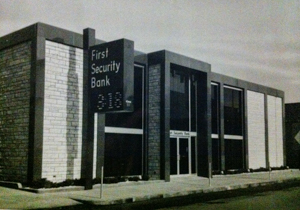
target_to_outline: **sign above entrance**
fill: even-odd
[[[118,40],[93,46],[89,48],[89,88],[91,108],[93,112],[103,113],[110,112],[133,112],[134,79],[134,42],[126,39]]]
[[[196,136],[196,132],[182,131],[174,130],[170,130],[170,136],[171,136],[175,137],[173,136],[180,137],[185,137]]]

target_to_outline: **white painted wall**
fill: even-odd
[[[247,98],[248,130],[248,146],[249,164],[249,168],[256,169],[262,167],[266,167],[265,136],[265,121],[264,98],[264,94],[247,90]]]

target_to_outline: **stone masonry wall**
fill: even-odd
[[[42,173],[42,177],[55,182],[71,179],[80,178],[81,162],[82,136],[82,99],[83,77],[83,50],[50,41],[46,41],[45,90],[44,113],[43,148]]]
[[[149,66],[149,100],[149,119],[148,146],[148,173],[151,179],[160,179],[160,123],[160,118],[161,102],[160,95],[161,87],[160,89],[161,72],[160,65]]]
[[[25,182],[27,181],[28,162],[29,124],[30,91],[30,80],[31,58],[31,42],[26,42],[0,51],[0,180],[7,180]]]

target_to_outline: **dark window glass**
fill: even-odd
[[[196,173],[196,137],[191,137],[191,159],[192,169],[192,173]]]
[[[144,88],[143,83],[144,85],[143,78],[143,68],[135,66],[134,71],[134,111],[131,113],[124,113],[110,114],[106,114],[106,121],[105,125],[108,126],[114,127],[135,128],[142,128],[143,114],[143,92]]]
[[[179,164],[180,168],[179,173],[182,174],[188,174],[189,172],[189,142],[187,138],[179,138],[179,151],[180,159]]]
[[[177,138],[170,138],[170,174],[172,175],[177,174],[177,157],[178,159],[177,154]]]
[[[219,86],[217,85],[211,85],[211,104],[212,120],[211,118],[212,124],[212,132],[213,134],[217,134],[219,133],[218,129],[219,125]]]
[[[239,140],[232,140],[226,139],[225,142],[225,164],[226,170],[233,169],[242,169],[243,167],[243,141]]]
[[[219,139],[212,139],[212,169],[216,171],[220,170],[220,163],[221,159],[220,150],[220,143]]]
[[[180,74],[179,72],[175,71],[171,71],[170,92],[170,126],[171,130],[184,130],[188,131],[189,129],[189,80],[188,75]]]
[[[105,168],[104,172],[106,177],[113,176],[136,175],[142,175],[142,135],[117,134],[105,134],[105,159],[104,168]]]
[[[242,129],[243,127],[243,122],[242,124],[243,117],[242,106],[243,108],[242,99],[242,91],[232,89],[228,88],[224,88],[224,120],[225,134],[234,135],[243,135]]]
[[[191,131],[196,131],[196,127],[197,123],[196,119],[198,118],[196,118],[197,112],[197,105],[196,107],[197,103],[196,98],[197,98],[196,96],[197,90],[196,92],[197,88],[197,81],[194,81],[192,78],[191,89]]]

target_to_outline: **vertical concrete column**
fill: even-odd
[[[244,167],[245,169],[249,169],[249,154],[248,137],[248,102],[248,95],[247,89],[244,89],[244,96],[243,94],[242,99],[244,106],[244,111],[243,109],[244,117],[243,131],[244,139],[244,153],[245,161],[243,161]]]
[[[30,107],[29,140],[29,144],[28,177],[29,182],[43,178],[42,177],[42,170],[43,136],[43,129],[44,107],[44,99],[45,67],[45,38],[41,36],[37,36],[32,43],[32,64],[30,84],[31,84],[30,97]]]
[[[268,94],[264,93],[264,101],[265,117],[265,146],[266,162],[266,167],[268,168],[270,167],[269,150],[269,134],[268,117],[268,104],[267,95]]]
[[[147,149],[148,147],[148,174],[151,179],[160,179],[160,175],[161,171],[160,166],[160,152],[161,148],[160,147],[161,117],[161,110],[160,87],[161,81],[160,83],[161,75],[160,77],[161,71],[161,64],[151,65],[150,64],[149,69],[148,81],[149,79],[148,95],[147,97],[149,98],[148,103],[148,142]]]
[[[282,132],[283,148],[283,166],[287,166],[287,160],[286,155],[287,157],[286,150],[286,123],[285,106],[285,98],[283,95],[282,100]]]
[[[105,114],[97,114],[98,119],[97,124],[97,150],[96,173],[96,177],[101,177],[101,169],[102,165],[104,168],[104,163],[105,145]]]
[[[161,115],[162,116],[161,123],[161,168],[162,172],[161,175],[161,179],[163,179],[167,182],[171,181],[170,180],[170,64],[169,62],[165,62],[164,67],[164,69],[162,69],[161,75],[161,89],[162,87],[161,94],[161,108],[162,106]]]
[[[224,113],[224,84],[222,83],[220,83],[220,134],[219,134],[221,149],[221,171],[225,171],[225,142],[224,135],[225,131]]]
[[[211,81],[210,76],[206,73],[202,73],[197,75],[197,79],[198,83],[197,88],[197,172],[198,176],[209,177],[209,165],[212,161],[212,155],[211,126]]]

